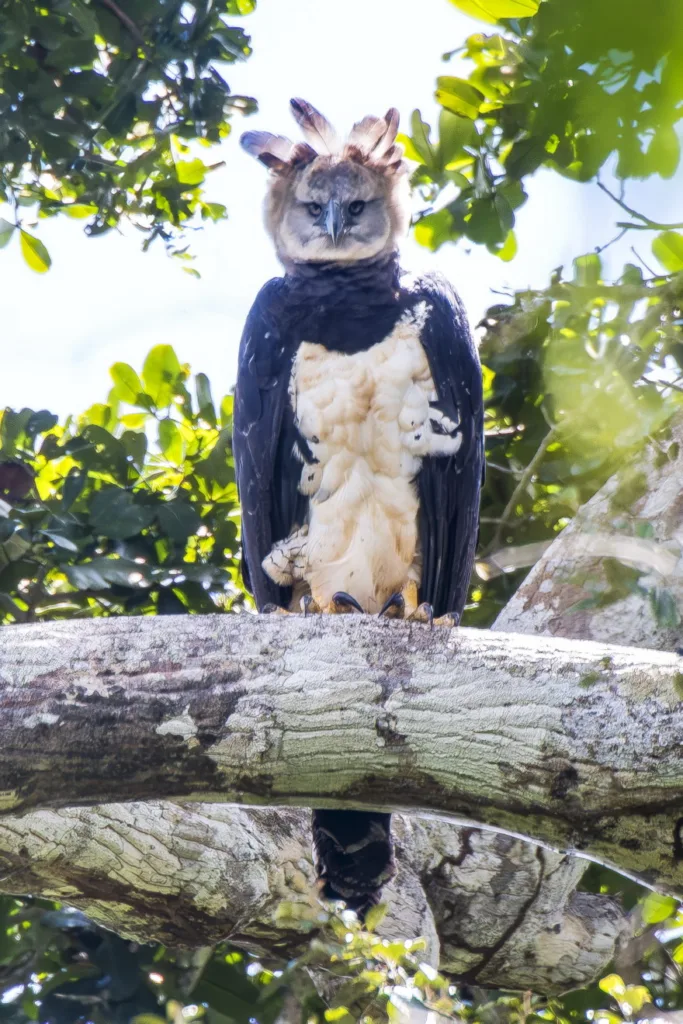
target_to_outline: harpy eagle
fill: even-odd
[[[299,144],[266,132],[246,132],[240,144],[270,170],[264,218],[285,273],[263,285],[248,316],[241,341],[235,397],[233,446],[242,514],[243,576],[260,610],[385,613],[421,622],[457,624],[465,603],[477,539],[480,492],[484,463],[482,383],[478,357],[461,303],[450,284],[436,273],[410,280],[400,268],[397,247],[410,221],[408,170],[396,138],[399,114],[392,108],[385,117],[364,116],[344,141],[311,104],[295,98],[290,105],[306,141]],[[362,915],[377,900],[381,885],[394,874],[389,814],[314,810],[312,831],[324,896],[343,900]]]

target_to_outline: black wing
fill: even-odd
[[[283,278],[274,278],[261,289],[248,315],[240,345],[234,405],[233,449],[242,517],[242,566],[245,583],[253,595],[260,611],[267,602],[286,607],[291,597],[290,591],[275,584],[262,569],[261,564],[275,542],[289,535],[294,526],[303,524],[307,499],[298,492],[302,466],[292,453],[297,439],[288,391],[292,365],[297,346],[284,327],[283,303],[286,286]]]
[[[454,423],[461,438],[460,447],[455,455],[424,457],[417,479],[420,506],[419,517],[419,533],[423,565],[420,598],[433,606],[436,615],[454,612],[460,615],[466,600],[477,541],[480,494],[484,470],[484,439],[482,383],[480,363],[462,304],[450,284],[441,275],[429,274],[418,280],[411,290],[416,301],[424,300],[428,308],[428,317],[421,334],[421,341],[427,355],[438,399],[432,406]],[[445,430],[439,421],[433,421],[434,430]]]

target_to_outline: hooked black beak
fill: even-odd
[[[338,246],[337,245],[346,228],[346,223],[341,202],[334,200],[330,200],[324,208],[323,225],[334,246]]]

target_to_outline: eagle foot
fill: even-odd
[[[444,626],[450,628],[457,628],[460,623],[460,617],[457,613],[451,612],[434,619],[433,624],[437,626]]]
[[[346,614],[356,612],[364,614],[364,610],[358,601],[348,593],[340,591],[334,594],[330,603],[323,611],[327,614]]]
[[[408,621],[423,623],[429,625],[431,629],[435,626],[444,626],[450,628],[454,628],[459,625],[460,617],[454,613],[447,613],[435,619],[432,605],[426,602],[422,602],[411,615],[407,617]]]
[[[301,598],[300,605],[300,610],[304,617],[306,617],[312,614],[321,613],[322,610],[316,600],[310,594],[306,594]]]
[[[288,615],[293,614],[285,608],[273,603],[267,603],[262,607],[261,612],[263,614],[269,614]]]
[[[405,599],[402,593],[396,592],[387,599],[378,613],[378,618],[383,617],[398,618],[405,619],[405,614],[406,604]]]

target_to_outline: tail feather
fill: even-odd
[[[322,894],[325,899],[341,900],[363,920],[368,910],[379,902],[382,886],[392,878],[395,872],[390,822],[392,817],[388,813],[329,810],[315,810],[312,819],[313,837],[316,866],[322,884]]]

